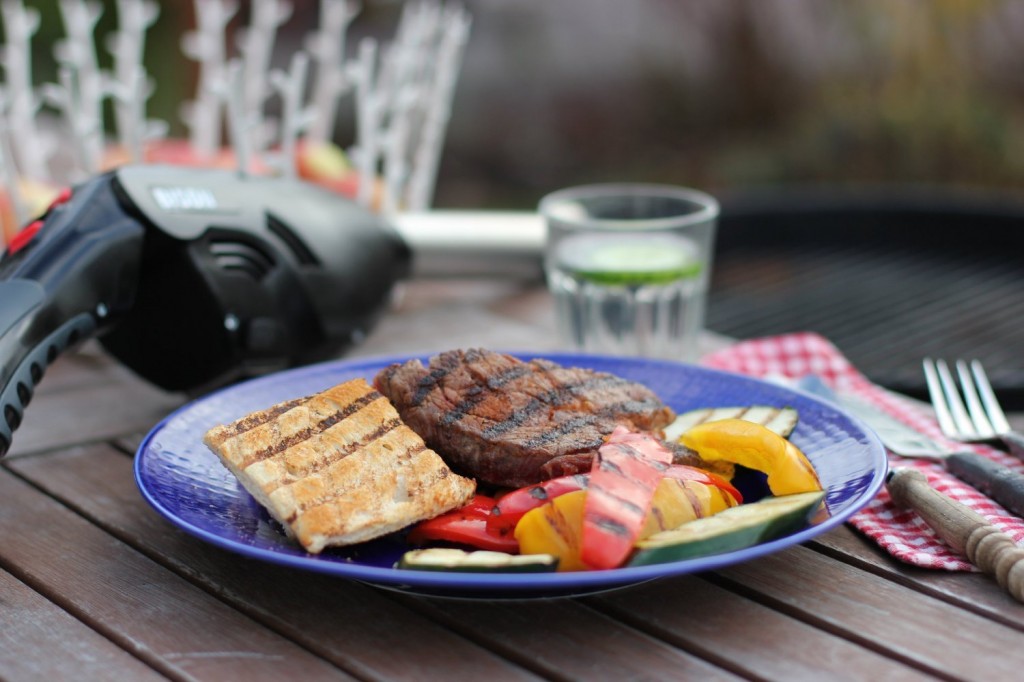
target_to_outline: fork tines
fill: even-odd
[[[930,396],[941,428],[947,436],[961,440],[982,440],[991,439],[1009,430],[1009,425],[997,400],[981,363],[977,359],[968,363],[962,360],[955,361],[959,380],[959,388],[946,362],[941,360],[924,359],[923,365]]]

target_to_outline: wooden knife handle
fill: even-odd
[[[963,554],[982,571],[995,577],[998,583],[1017,601],[1024,602],[1024,548],[1018,547],[1010,537],[993,526],[986,519],[967,507],[938,492],[931,487],[922,473],[908,468],[896,468],[890,472],[887,484],[892,499],[896,504],[914,509],[953,549]]]
[[[952,474],[988,496],[1016,515],[1024,518],[1024,475],[1000,465],[985,457],[974,452],[953,453],[945,458],[946,468]]]

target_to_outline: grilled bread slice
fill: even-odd
[[[309,397],[285,402],[207,431],[203,441],[246,488],[309,553],[320,553],[326,546],[349,545],[375,538],[466,504],[475,492],[475,481],[454,474],[435,452],[427,448],[422,439],[402,422],[391,403],[362,379],[355,379]]]

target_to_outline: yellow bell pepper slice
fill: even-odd
[[[709,515],[713,515],[730,507],[737,506],[737,502],[733,497],[723,490],[714,486],[703,486],[708,489],[710,496],[710,506]]]
[[[639,536],[637,540],[642,540],[656,533],[677,528],[685,523],[707,515],[710,509],[710,500],[711,496],[708,486],[694,481],[683,481],[664,477],[659,483],[654,495],[651,507]]]
[[[579,490],[558,496],[549,502],[526,513],[515,526],[514,535],[519,544],[521,554],[549,554],[559,558],[558,571],[579,571],[588,569],[581,559],[583,520],[586,490]]]
[[[696,425],[682,434],[680,441],[683,445],[697,452],[702,459],[709,462],[722,461],[733,463],[766,473],[768,486],[772,493],[777,496],[822,490],[821,484],[813,467],[803,453],[788,440],[759,424],[738,419],[725,419]]]
[[[652,506],[638,540],[642,540],[658,532],[675,529],[691,521],[713,515],[735,505],[735,501],[720,489],[697,481],[666,478],[660,481],[652,502]]]

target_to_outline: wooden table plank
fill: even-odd
[[[548,350],[555,347],[554,334],[539,334],[536,326],[495,314],[482,308],[469,317],[458,306],[445,306],[438,308],[384,319],[365,341],[345,356],[350,358],[398,354],[427,354],[457,348],[485,347],[497,350],[518,350],[531,351]]]
[[[133,376],[130,371],[104,352],[98,342],[91,339],[75,349],[59,355],[54,362],[47,367],[35,391],[37,395],[64,391],[70,388],[105,383],[116,383]]]
[[[167,679],[27,586],[5,571],[0,570],[0,678],[10,680],[23,679],[48,680],[65,679],[106,681],[115,679],[145,681]],[[59,652],[59,655],[40,656],[40,652]]]
[[[249,559],[220,549],[185,534],[154,512],[142,499],[135,486],[129,458],[109,448],[95,447],[17,460],[9,465],[12,469],[142,551],[256,619],[352,673],[367,679],[401,679],[414,670],[426,677],[433,671],[443,671],[460,678],[484,677],[495,680],[526,680],[534,676],[389,599],[385,593],[355,582],[295,570]]]
[[[621,620],[745,676],[765,679],[820,680],[825,670],[831,680],[898,680],[931,679],[927,675],[841,637],[713,584],[697,576],[684,576],[640,585],[631,589],[588,598],[587,602]]]
[[[586,608],[583,603],[573,599],[541,599],[529,601],[443,600],[406,597],[403,601],[418,604],[420,609],[471,639],[479,642],[544,674],[567,680],[654,680],[677,679],[726,680],[738,679],[735,675],[695,656],[642,633],[600,613]]]
[[[975,612],[986,617],[1024,631],[1024,607],[996,585],[994,579],[981,573],[953,572],[921,568],[900,562],[886,553],[874,543],[867,540],[850,527],[844,526],[835,531],[815,539],[811,546],[833,557],[877,574],[885,578]]]
[[[148,430],[181,404],[185,398],[177,394],[165,392],[131,376],[117,381],[90,383],[73,383],[58,391],[41,392],[33,398],[25,412],[21,426],[14,432],[13,445],[5,459],[9,460],[46,450],[112,439],[118,436]]]
[[[687,576],[577,600],[523,602],[445,601],[397,595],[347,581],[295,571],[233,555],[184,534],[148,508],[134,488],[130,459],[109,443],[130,451],[141,435],[185,399],[148,386],[91,343],[80,353],[62,357],[47,375],[15,440],[14,454],[0,471],[0,566],[0,587],[33,615],[19,628],[0,635],[37,664],[60,665],[28,650],[49,628],[81,643],[80,658],[95,650],[116,663],[178,678],[352,676],[364,679],[662,679],[671,678],[844,679],[913,679],[934,674],[949,679],[1015,679],[1024,660],[1017,647],[1024,624],[1024,607],[1006,597],[983,576],[919,570],[899,564],[844,527],[807,546],[703,576]],[[549,300],[542,288],[515,282],[417,282],[348,358],[430,352],[464,345],[539,352],[557,347]],[[9,672],[0,651],[0,677],[19,677]]]
[[[566,632],[588,632],[591,645],[598,644],[592,623],[603,620],[605,635],[623,652],[617,666],[609,666],[610,678],[645,676],[661,662],[664,670],[688,670],[718,679],[731,678],[722,671],[571,602],[564,601],[557,619],[547,612],[543,602],[511,605],[442,601],[398,600],[423,612],[417,619],[385,595],[351,582],[304,574],[298,585],[293,571],[236,557],[180,533],[146,506],[132,484],[128,458],[111,450],[93,448],[18,460],[11,468],[122,537],[197,580],[208,581],[210,590],[339,664],[361,674],[391,677],[413,665],[512,680],[512,671],[484,649],[492,649],[541,674],[572,678],[591,674],[592,656],[576,642],[565,643]],[[338,620],[338,603],[345,603],[345,619]],[[466,640],[453,635],[449,629],[459,632]],[[442,622],[447,629],[438,629],[434,623]],[[475,640],[482,648],[468,644]],[[532,640],[532,646],[519,646]]]
[[[141,555],[6,471],[0,471],[0,536],[0,562],[23,581],[158,671],[172,677],[217,680],[228,678],[349,679],[342,671],[262,626]]]
[[[985,679],[1016,679],[1024,665],[1024,652],[1019,631],[836,560],[804,547],[798,547],[722,570],[717,575],[728,586],[818,627],[828,629],[844,637],[933,674],[968,680],[978,678],[978,660],[985,660]]]

